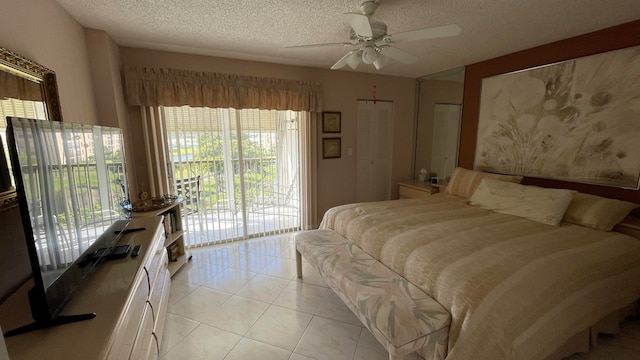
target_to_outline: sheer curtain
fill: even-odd
[[[20,172],[28,205],[35,246],[42,271],[70,267],[115,221],[123,219],[121,207],[126,191],[122,186],[122,179],[126,178],[123,154],[122,132],[118,129],[49,121],[32,121],[25,119],[13,122],[14,136],[20,164]]]
[[[245,76],[171,69],[129,67],[125,67],[124,72],[126,101],[129,105],[140,106],[142,115],[150,183],[145,185],[150,193],[157,195],[172,192],[172,185],[175,181],[185,179],[173,173],[169,147],[171,143],[163,116],[163,109],[187,105],[191,107],[204,107],[212,109],[252,109],[292,111],[297,113],[300,162],[299,172],[301,209],[301,228],[308,229],[315,227],[316,211],[316,141],[316,126],[322,106],[321,86],[316,82]]]

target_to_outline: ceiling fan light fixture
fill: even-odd
[[[366,46],[362,51],[362,61],[366,64],[371,64],[378,58],[378,54],[374,47],[372,46]]]
[[[377,70],[383,69],[390,59],[406,64],[411,64],[418,61],[418,56],[394,46],[396,43],[416,41],[438,38],[456,36],[463,32],[459,25],[453,24],[407,31],[393,34],[388,34],[387,24],[381,21],[372,20],[371,17],[377,9],[379,0],[363,0],[359,12],[349,12],[344,14],[344,18],[349,26],[349,42],[291,46],[297,47],[352,46],[357,46],[358,49],[347,52],[331,67],[332,71],[347,66],[355,70],[361,62],[369,65],[373,64]]]
[[[385,66],[388,62],[388,58],[381,54],[378,54],[376,59],[373,63],[376,69],[378,70]]]
[[[355,70],[359,64],[361,60],[361,55],[359,50],[353,50],[349,55],[346,60],[348,66]]]

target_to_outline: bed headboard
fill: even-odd
[[[626,234],[631,236],[639,240],[640,240],[640,218],[632,216],[628,216],[620,223],[613,228],[613,232],[614,231]]]
[[[609,51],[640,45],[640,34],[637,30],[640,25],[640,19],[628,23],[525,50],[466,66],[465,71],[464,93],[459,152],[458,166],[473,170],[476,147],[482,85],[482,80],[487,77],[542,65],[550,64]],[[553,180],[530,178],[525,178],[522,184],[559,188],[568,188],[583,192],[605,197],[640,203],[640,191],[620,188],[583,184],[569,183]],[[636,210],[632,214],[640,218],[640,211]]]

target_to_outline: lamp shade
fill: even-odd
[[[362,54],[362,61],[366,64],[371,64],[377,59],[378,55],[375,49],[371,46],[368,46],[363,49]]]
[[[356,69],[360,62],[360,60],[361,56],[360,51],[352,51],[346,60],[348,66],[352,68],[352,69]]]
[[[376,69],[378,69],[378,70],[385,66],[388,62],[388,58],[381,54],[378,54],[376,59],[373,63]]]

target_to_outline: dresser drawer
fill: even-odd
[[[135,339],[135,343],[131,352],[130,360],[145,360],[150,359],[153,355],[157,354],[158,343],[154,338],[153,332],[154,324],[154,310],[150,303],[147,303],[144,310],[140,327],[139,328]],[[157,356],[155,356],[156,360]]]
[[[167,275],[167,266],[168,260],[167,256],[164,256],[164,266],[160,270],[154,280],[154,284],[153,282],[152,285],[151,293],[148,300],[151,305],[155,310],[159,309],[164,296],[168,288],[165,287]],[[156,319],[154,316],[154,322]]]
[[[400,198],[414,198],[427,197],[431,195],[431,192],[426,190],[418,190],[416,189],[403,186],[399,186],[399,194]]]
[[[148,281],[148,276],[143,272],[139,272],[134,281],[133,288],[135,291],[128,300],[121,315],[121,319],[114,330],[113,341],[109,349],[108,359],[113,360],[128,359],[134,346],[137,334],[142,321],[142,316],[147,306],[147,300],[150,295]]]

